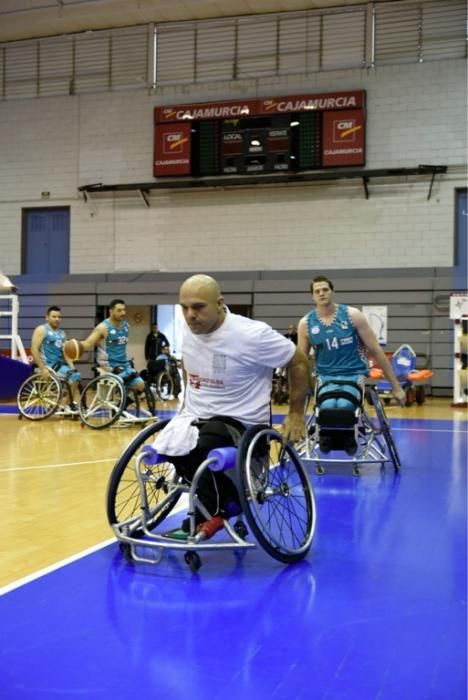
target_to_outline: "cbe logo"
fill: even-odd
[[[348,143],[356,141],[356,134],[362,127],[362,125],[356,125],[356,119],[342,119],[333,121],[333,141],[336,143]]]
[[[183,153],[183,146],[189,139],[180,132],[172,132],[164,134],[163,145],[163,153],[168,154]]]

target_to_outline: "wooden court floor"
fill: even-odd
[[[0,414],[2,438],[0,446],[0,510],[3,520],[3,534],[0,545],[0,557],[2,564],[0,575],[0,586],[5,586],[112,538],[105,514],[105,496],[109,474],[116,459],[137,432],[138,428],[114,428],[96,431],[81,426],[78,421],[52,417],[45,421],[36,423],[18,419],[16,415]],[[424,405],[401,409],[391,405],[386,408],[389,418],[397,418],[467,420],[467,409],[452,409],[449,400],[429,398]],[[286,406],[276,406],[274,413],[285,413]]]

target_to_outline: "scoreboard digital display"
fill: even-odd
[[[291,96],[279,98],[155,107],[154,144],[154,177],[180,175],[205,176],[255,174],[281,172],[294,172],[334,167],[365,165],[365,91],[356,91],[326,94]]]

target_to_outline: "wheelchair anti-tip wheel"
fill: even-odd
[[[108,521],[111,526],[138,517],[141,513],[141,501],[139,484],[135,471],[135,458],[145,444],[149,444],[153,442],[157,433],[168,424],[168,420],[146,426],[127,447],[118,460],[113,468],[108,486],[106,499],[107,515]],[[148,504],[147,523],[148,529],[153,529],[167,517],[179,499],[180,492],[171,493],[179,480],[174,467],[169,461],[151,466],[145,466],[144,479]],[[132,526],[132,536],[137,537],[141,536],[143,532],[137,520]],[[150,512],[166,498],[166,505],[152,518]]]
[[[394,441],[385,411],[384,407],[376,390],[372,386],[370,389],[370,394],[381,433],[386,443],[391,460],[394,466],[395,470],[400,470],[401,464],[397,448]]]
[[[84,389],[80,397],[79,411],[82,422],[89,427],[95,429],[100,429],[108,427],[115,423],[120,416],[124,408],[127,394],[122,380],[111,374],[106,374],[97,377],[90,381]]]
[[[46,380],[38,373],[36,373],[26,379],[19,388],[17,395],[17,403],[20,415],[30,420],[42,420],[52,415],[56,410],[59,405],[62,392],[62,385],[58,378],[49,371],[49,376]]]
[[[314,535],[316,514],[313,492],[305,469],[294,448],[290,444],[283,445],[282,436],[276,431],[266,426],[253,426],[243,434],[238,451],[238,466],[242,487],[239,494],[242,508],[248,523],[260,545],[274,558],[285,563],[291,563],[302,559],[308,552]]]

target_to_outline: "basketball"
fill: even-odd
[[[82,342],[77,340],[73,338],[65,342],[63,349],[64,354],[69,360],[74,361],[80,359],[85,351]]]

